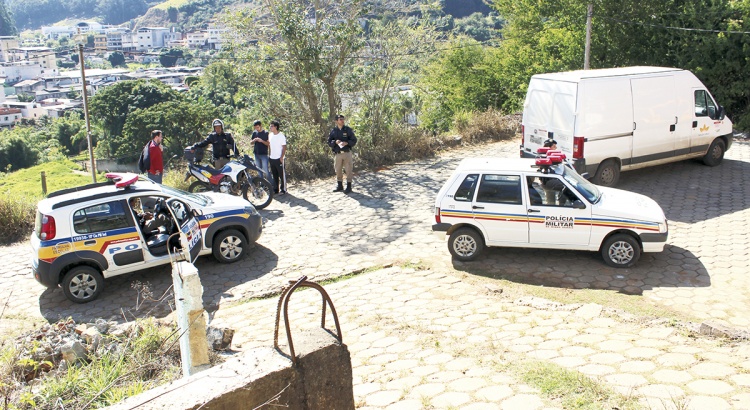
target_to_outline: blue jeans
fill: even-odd
[[[163,173],[157,174],[159,175],[148,173],[148,178],[154,182],[161,184],[162,183],[162,179]]]
[[[267,155],[255,154],[255,161],[256,165],[263,173],[263,177],[269,181],[271,181],[271,176],[269,164],[269,156]]]

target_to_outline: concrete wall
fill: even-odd
[[[130,398],[108,409],[115,410],[136,409],[193,409],[218,410],[253,409],[257,408],[266,409],[287,408],[293,410],[315,410],[319,409],[342,410],[354,409],[351,360],[348,348],[322,328],[304,333],[293,334],[295,346],[298,354],[298,367],[293,367],[290,359],[271,348],[259,348],[244,352],[220,365]]]

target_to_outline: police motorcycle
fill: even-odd
[[[263,176],[261,171],[247,154],[234,156],[220,171],[212,167],[200,164],[204,156],[204,148],[185,147],[184,152],[184,157],[188,162],[188,167],[185,178],[185,182],[193,176],[196,180],[189,186],[188,191],[196,193],[210,191],[225,193],[242,197],[252,203],[256,209],[263,209],[269,205],[273,197],[273,187]]]

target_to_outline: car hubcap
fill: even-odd
[[[616,263],[621,265],[626,264],[631,261],[634,255],[634,250],[632,246],[627,242],[623,241],[619,241],[612,244],[609,249],[609,256],[612,261]]]
[[[718,159],[721,158],[722,153],[721,149],[717,146],[715,148],[714,146],[713,155],[714,159]]]
[[[472,255],[476,252],[477,247],[477,243],[471,236],[467,235],[459,235],[454,242],[454,249],[457,254],[463,257],[468,257]]]
[[[86,299],[90,297],[95,292],[97,287],[96,281],[91,275],[87,274],[81,274],[75,276],[71,281],[69,287],[70,293],[74,296],[79,299]]]
[[[614,173],[611,168],[605,168],[602,173],[602,181],[606,183],[607,184],[611,183],[613,178]]]
[[[227,259],[234,259],[238,257],[242,252],[241,241],[238,237],[230,236],[223,240],[220,246],[220,251],[223,257]]]

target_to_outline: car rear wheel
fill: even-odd
[[[103,277],[99,271],[89,266],[76,266],[69,270],[64,277],[61,284],[65,296],[71,301],[77,303],[85,303],[90,301],[96,299],[101,292],[104,286]]]
[[[221,232],[213,240],[212,252],[215,258],[222,263],[232,263],[241,259],[245,254],[248,247],[246,237],[238,231],[233,229],[229,229]]]
[[[635,238],[627,234],[615,234],[607,239],[602,246],[601,252],[605,263],[610,266],[618,268],[627,268],[633,266],[639,260],[641,253],[641,246]]]
[[[593,180],[594,184],[603,186],[608,187],[613,187],[618,183],[620,174],[620,167],[615,160],[610,159],[602,162],[598,168]]]
[[[704,164],[713,167],[719,165],[722,161],[726,150],[726,146],[723,140],[717,138],[711,144],[708,151],[702,160],[703,160]]]
[[[476,230],[469,228],[460,228],[451,234],[449,238],[448,245],[450,253],[457,259],[463,261],[475,260],[482,251],[484,247],[484,243],[482,237]]]

